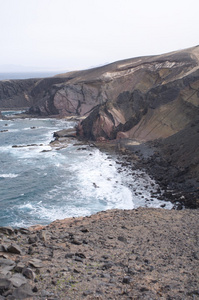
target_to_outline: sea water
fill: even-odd
[[[165,202],[151,197],[151,191],[158,188],[157,184],[142,170],[132,171],[131,165],[123,167],[117,157],[108,153],[102,152],[98,148],[79,144],[77,140],[68,140],[65,148],[51,146],[49,143],[53,140],[53,133],[64,128],[71,128],[75,126],[75,122],[57,119],[24,119],[16,118],[7,120],[0,120],[0,226],[26,227],[37,224],[47,224],[57,219],[62,219],[68,217],[87,216],[99,211],[116,208],[125,209],[132,209],[140,206],[159,207],[164,203],[166,208],[171,209],[173,205],[169,202]],[[13,112],[3,112],[3,114],[12,117]]]
[[[4,72],[0,72],[0,80],[15,80],[22,79],[39,78],[43,78],[55,76],[55,75],[66,72],[66,71],[53,71],[49,72]]]

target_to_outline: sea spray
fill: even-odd
[[[62,219],[68,217],[90,215],[99,211],[113,208],[130,209],[142,206],[160,207],[164,203],[168,209],[173,208],[170,202],[162,202],[155,198],[151,199],[151,191],[158,188],[154,181],[144,172],[140,170],[134,170],[133,174],[130,166],[123,167],[121,163],[116,163],[117,157],[88,146],[80,147],[76,140],[68,140],[64,148],[59,150],[55,147],[51,147],[49,144],[53,137],[54,132],[64,128],[70,128],[74,127],[75,123],[64,120],[48,119],[28,119],[0,120],[0,127],[0,168],[0,225],[5,226],[10,225],[16,227],[24,227],[36,224],[46,224],[57,219]]]

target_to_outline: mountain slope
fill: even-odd
[[[121,71],[111,71],[102,75],[102,77],[110,79],[106,92],[107,98],[104,104],[96,108],[89,118],[81,122],[79,129],[79,134],[91,139],[133,138],[142,141],[146,141],[162,137],[165,138],[174,134],[185,127],[188,123],[198,115],[199,103],[199,98],[198,94],[199,86],[199,46],[189,49],[169,54],[145,58],[141,58],[137,61],[131,60],[130,62],[116,65]]]

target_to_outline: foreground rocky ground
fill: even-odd
[[[0,228],[0,299],[143,299],[199,299],[199,231],[198,210],[168,210],[160,209],[140,208],[135,210],[113,210],[99,213],[90,217],[74,218],[56,221],[45,227],[39,226],[27,229]]]

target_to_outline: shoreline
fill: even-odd
[[[182,209],[199,209],[199,187],[198,183],[199,181],[197,178],[189,179],[192,185],[186,184],[187,177],[186,176],[186,172],[182,172],[181,169],[171,165],[165,161],[164,157],[161,157],[161,153],[157,152],[161,150],[156,146],[156,140],[149,143],[139,143],[136,141],[128,139],[124,139],[119,141],[97,142],[92,143],[102,151],[112,152],[119,155],[122,160],[124,160],[124,165],[130,163],[132,166],[132,170],[140,169],[145,171],[152,179],[154,179],[161,189],[162,193],[154,193],[154,195],[158,195],[159,200],[170,201],[174,205],[173,209],[181,210]],[[170,181],[172,177],[172,181]]]
[[[48,144],[52,147],[59,145],[60,149],[65,147],[64,144],[67,144],[68,139],[74,139],[83,144],[91,145],[98,148],[99,150],[104,151],[111,152],[120,156],[122,160],[126,161],[128,163],[133,162],[132,170],[138,169],[142,169],[148,173],[158,184],[163,191],[162,195],[158,195],[160,200],[171,201],[175,209],[179,209],[188,208],[195,209],[199,208],[199,179],[195,178],[188,178],[191,176],[186,176],[186,169],[171,165],[170,161],[167,161],[168,157],[163,157],[161,150],[161,145],[159,141],[141,142],[129,139],[111,140],[101,142],[97,141],[87,141],[77,136],[75,127],[70,129],[64,129],[54,133],[53,140]],[[23,118],[41,118],[45,119],[48,118],[63,119],[69,121],[79,121],[82,117],[72,116],[68,117],[52,116],[37,116],[29,114],[25,114],[21,113],[11,117],[6,117],[5,120]],[[190,183],[186,183],[187,179]]]

